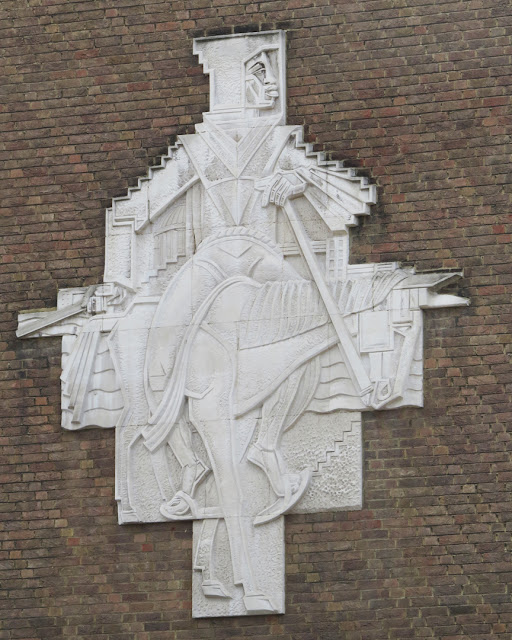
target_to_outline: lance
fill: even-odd
[[[354,345],[349,331],[346,326],[337,303],[335,300],[317,260],[308,235],[292,200],[302,194],[306,187],[306,183],[293,173],[287,174],[281,178],[289,182],[285,198],[281,181],[280,185],[274,182],[275,178],[263,180],[256,186],[260,190],[264,190],[263,198],[264,206],[271,200],[277,203],[284,211],[292,229],[301,252],[322,299],[338,339],[338,345],[343,359],[357,385],[360,396],[364,403],[369,405],[369,395],[372,391],[374,386],[369,378],[359,354]]]

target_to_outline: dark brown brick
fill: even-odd
[[[510,534],[512,526],[512,412],[511,195],[510,92],[512,57],[512,10],[505,0],[276,0],[258,3],[247,0],[149,0],[19,2],[4,0],[0,12],[2,76],[0,172],[2,231],[0,246],[0,447],[0,638],[27,640],[54,638],[129,640],[250,638],[377,640],[420,637],[458,640],[512,637]],[[377,183],[380,203],[353,233],[352,263],[400,259],[421,269],[444,268],[464,269],[461,293],[472,298],[469,309],[429,311],[425,324],[425,407],[365,415],[365,509],[358,512],[287,517],[287,613],[282,617],[191,620],[191,524],[117,526],[114,495],[114,436],[109,432],[63,433],[60,428],[60,341],[17,341],[14,334],[18,310],[55,306],[57,289],[100,282],[104,256],[104,210],[111,198],[123,195],[178,135],[191,132],[208,105],[208,83],[191,52],[192,37],[275,28],[288,29],[288,122],[305,125],[306,140],[355,166]]]

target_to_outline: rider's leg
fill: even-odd
[[[197,484],[202,480],[209,470],[196,454],[193,447],[192,438],[192,431],[190,425],[183,416],[171,432],[168,441],[170,447],[182,468],[181,490],[192,497]]]
[[[308,396],[308,390],[303,388],[309,382],[309,374],[307,364],[293,373],[274,393],[263,405],[260,432],[257,440],[249,449],[247,457],[249,461],[258,466],[264,471],[274,492],[277,496],[277,500],[257,515],[253,523],[259,525],[275,519],[287,511],[300,500],[308,487],[311,477],[311,470],[306,468],[299,473],[289,473],[280,451],[280,446],[282,435],[286,429],[290,427],[304,410],[304,398],[298,396]],[[306,378],[306,384],[302,384]]]
[[[294,419],[290,412],[304,373],[304,366],[290,375],[265,402],[262,409],[261,424],[257,440],[250,449],[248,456],[249,460],[263,469],[267,475],[274,492],[279,496],[285,496],[286,484],[296,484],[299,480],[298,474],[288,474],[284,460],[280,452],[280,442],[284,431]]]
[[[191,426],[185,418],[181,417],[170,433],[168,440],[168,444],[182,468],[181,479],[181,486],[171,500],[161,506],[160,510],[163,515],[168,518],[183,518],[190,510],[189,504],[194,495],[197,485],[209,474],[210,470],[196,454],[193,447],[191,430]]]

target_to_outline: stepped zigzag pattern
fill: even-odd
[[[315,467],[312,472],[313,477],[321,476],[324,469],[330,466],[334,458],[340,457],[341,451],[341,447],[346,444],[346,436],[350,436],[352,429],[352,422],[351,426],[343,431],[341,439],[335,440],[333,444],[333,448],[326,449],[323,459],[318,460]],[[360,421],[353,421],[356,422]]]

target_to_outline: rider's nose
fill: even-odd
[[[267,66],[265,70],[264,83],[265,86],[272,85],[276,86],[277,85],[277,81],[271,69]]]

